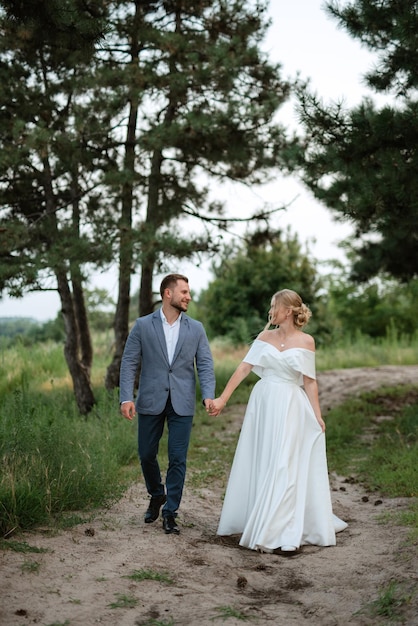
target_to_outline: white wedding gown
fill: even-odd
[[[267,342],[255,340],[243,361],[253,365],[253,371],[261,378],[255,385],[250,396],[229,478],[217,534],[222,535],[241,534],[240,545],[253,549],[271,551],[284,545],[299,547],[305,544],[329,546],[336,544],[335,533],[345,529],[347,524],[335,516],[332,511],[326,456],[325,438],[306,394],[302,387],[304,375],[315,379],[315,353],[306,349],[294,348],[280,351]]]

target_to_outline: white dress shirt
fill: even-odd
[[[160,312],[163,326],[167,349],[169,363],[171,364],[172,362],[175,350],[178,340],[180,327],[181,313],[173,324],[169,324],[163,312],[163,308],[160,308]]]

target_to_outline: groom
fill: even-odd
[[[202,324],[186,315],[191,296],[187,277],[180,274],[170,274],[162,280],[160,287],[162,307],[149,315],[138,318],[128,337],[123,354],[120,373],[120,409],[123,416],[130,421],[138,412],[138,451],[146,487],[151,499],[143,521],[150,523],[157,519],[162,505],[163,529],[168,534],[181,532],[175,522],[182,495],[186,470],[186,460],[195,408],[196,394],[195,364],[205,406],[209,411],[211,400],[215,394],[215,380],[212,357],[207,337]],[[166,421],[168,429],[168,467],[164,491],[157,454]],[[141,366],[138,394],[134,405],[133,394],[136,371]]]

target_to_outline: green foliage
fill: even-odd
[[[337,4],[336,2],[327,2],[327,8],[329,13],[338,20],[340,26],[345,28],[351,36],[358,39],[371,50],[377,52],[380,61],[367,73],[366,79],[370,86],[378,91],[394,90],[398,93],[403,94],[409,90],[418,87],[418,51],[416,43],[417,27],[416,0],[386,0],[382,1],[370,0],[356,0],[348,5]]]
[[[86,290],[86,304],[88,312],[89,323],[92,330],[95,335],[99,332],[112,328],[112,326],[114,315],[115,304],[105,289],[99,289],[98,288],[91,290]]]
[[[0,337],[2,338],[6,337],[11,339],[15,337],[20,335],[29,333],[34,327],[38,328],[40,324],[36,320],[31,318],[15,317],[6,317],[4,318],[0,318]]]
[[[2,0],[1,4],[11,22],[18,24],[21,35],[38,43],[45,43],[46,39],[52,46],[58,46],[67,53],[81,48],[87,53],[89,49],[93,50],[93,45],[103,37],[105,26],[105,8],[106,4],[96,0],[88,5],[78,0],[65,0],[65,11],[62,0],[42,0],[33,5],[29,3],[22,4],[19,0]]]
[[[0,222],[4,234],[0,251],[0,288],[5,288],[19,296],[30,284],[37,288],[44,283],[45,276],[70,271],[75,279],[75,264],[98,263],[109,257],[109,239],[106,235],[106,220],[102,218],[101,239],[95,240],[95,220],[97,213],[89,213],[86,204],[98,182],[96,172],[100,162],[100,153],[87,147],[93,133],[97,130],[97,117],[90,116],[90,106],[93,95],[87,85],[88,68],[94,63],[90,53],[74,46],[77,30],[74,20],[81,17],[83,10],[69,0],[64,12],[57,13],[57,4],[51,1],[51,10],[37,12],[37,19],[51,23],[65,15],[73,25],[73,45],[65,50],[65,27],[46,31],[25,14],[23,27],[19,20],[9,20],[0,12],[2,35],[0,42],[0,88],[4,114],[0,119],[0,172],[3,184],[0,190]],[[90,20],[90,25],[99,26],[100,20]],[[59,45],[50,40],[59,37]]]
[[[0,320],[0,341],[3,346],[7,347],[20,344],[26,346],[32,346],[37,343],[42,342],[54,341],[56,342],[63,341],[65,336],[62,317],[59,314],[56,319],[41,323],[37,321],[25,318],[4,318]]]
[[[60,312],[56,318],[42,323],[32,318],[16,317],[10,317],[0,318],[0,340],[4,348],[15,345],[18,341],[27,346],[31,346],[37,343],[52,341],[59,342],[64,342],[65,338],[65,332],[63,319]],[[90,326],[95,335],[112,327],[113,314],[115,304],[105,289],[101,289],[85,290],[86,302]]]
[[[318,292],[320,284],[315,265],[302,250],[296,235],[292,236],[288,230],[286,238],[279,233],[269,234],[267,239],[260,241],[261,233],[255,233],[249,238],[245,247],[236,247],[224,250],[221,260],[213,269],[215,278],[200,295],[198,306],[199,318],[203,320],[210,337],[227,336],[236,344],[247,343],[253,340],[266,324],[272,295],[278,290],[286,287],[297,291],[315,314],[319,307],[319,299]],[[318,319],[315,325],[310,326],[312,332],[319,331]]]
[[[208,199],[207,176],[258,183],[279,163],[281,147],[286,143],[285,130],[273,120],[277,109],[289,96],[291,85],[280,77],[280,66],[272,64],[258,46],[268,27],[265,2],[249,3],[239,0],[231,4],[207,2],[190,5],[119,0],[109,5],[102,2],[90,3],[89,10],[77,0],[68,0],[62,13],[56,0],[45,0],[36,15],[10,0],[8,9],[17,18],[9,21],[1,11],[0,82],[4,115],[0,120],[0,173],[5,184],[0,191],[0,221],[6,235],[1,247],[0,286],[20,295],[30,284],[37,288],[45,278],[63,273],[68,279],[78,273],[83,280],[92,266],[104,267],[117,256],[127,276],[138,266],[161,270],[175,258],[190,258],[197,253],[217,250],[207,229],[189,235],[181,226],[182,217],[190,214],[198,218],[217,218],[224,208]],[[79,35],[90,43],[104,35],[94,56],[80,44]],[[69,27],[74,36],[74,45],[66,47]],[[121,298],[125,304],[129,296],[129,286]]]
[[[418,322],[415,312],[418,307],[418,279],[412,280],[405,284],[400,284],[392,279],[379,277],[363,285],[359,285],[351,281],[344,268],[336,268],[335,272],[324,279],[327,292],[327,313],[332,320],[333,330],[333,340],[348,336],[353,337],[360,335],[376,338],[387,338],[392,337],[394,343],[398,342],[403,337],[412,337],[418,329]]]
[[[305,132],[298,155],[296,149],[289,152],[289,167],[301,167],[305,182],[319,200],[323,202],[341,218],[355,224],[356,231],[350,243],[353,277],[361,282],[382,273],[387,273],[405,282],[418,276],[418,263],[416,235],[418,228],[418,186],[416,174],[418,163],[418,102],[416,96],[418,83],[416,34],[418,29],[418,18],[415,1],[381,0],[355,0],[345,6],[336,2],[329,3],[331,15],[338,19],[339,25],[378,55],[378,61],[365,77],[372,89],[394,94],[393,102],[378,108],[370,98],[348,111],[341,103],[326,105],[317,94],[311,94],[302,86],[299,92],[300,116]]]

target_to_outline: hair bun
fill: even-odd
[[[309,308],[303,303],[300,307],[296,307],[293,309],[294,313],[294,317],[295,325],[299,328],[304,327],[308,322],[312,314]]]

